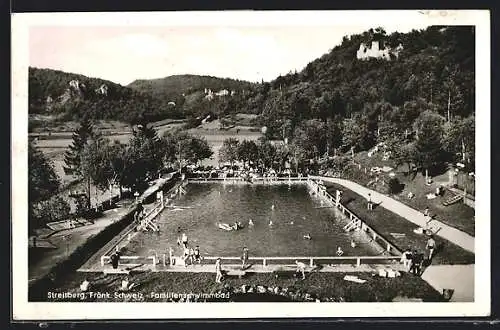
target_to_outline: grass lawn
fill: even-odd
[[[417,228],[417,226],[396,214],[380,206],[375,207],[373,211],[366,210],[366,199],[350,190],[342,186],[331,183],[326,183],[330,193],[334,195],[336,189],[343,190],[343,195],[344,205],[357,215],[369,225],[371,226],[383,236],[402,250],[409,248],[418,250],[424,253],[427,240],[425,235],[414,234],[413,230]],[[437,248],[433,260],[433,264],[469,264],[474,263],[475,255],[446,240],[436,236],[435,239],[437,244]],[[396,238],[391,235],[391,233],[398,233],[405,234],[405,236]]]
[[[93,300],[114,302],[127,301],[138,301],[163,302],[172,300],[152,298],[150,293],[173,292],[180,294],[201,293],[230,292],[230,301],[303,301],[299,296],[270,294],[266,295],[237,293],[242,285],[288,288],[288,290],[301,294],[308,293],[324,301],[369,302],[390,302],[396,297],[420,298],[424,301],[440,301],[440,294],[419,277],[404,273],[399,278],[386,278],[374,277],[369,273],[353,274],[368,281],[366,283],[360,284],[342,280],[346,273],[311,273],[304,281],[295,278],[285,279],[277,279],[270,273],[259,273],[249,274],[242,279],[234,278],[227,278],[221,284],[215,283],[215,273],[187,273],[144,272],[129,275],[129,282],[139,284],[134,291],[143,295],[129,300],[114,296],[126,275],[105,275],[101,273],[74,273],[60,283],[55,284],[55,288],[46,289],[55,292],[79,292],[79,286],[85,278],[93,285],[92,291],[109,292],[112,297],[104,300]],[[30,301],[47,301],[47,292],[30,292]],[[61,299],[52,301],[72,301]],[[73,299],[73,301],[82,301],[78,299]]]
[[[356,182],[365,186],[374,179],[375,175],[370,175],[369,169],[372,167],[378,167],[389,166],[395,168],[394,172],[404,188],[401,192],[393,197],[403,203],[415,209],[423,211],[428,206],[430,213],[437,220],[463,231],[473,236],[475,235],[475,222],[474,217],[475,213],[474,209],[461,202],[448,206],[442,205],[442,202],[453,196],[451,192],[445,191],[444,195],[430,200],[425,196],[429,193],[434,193],[437,187],[441,184],[445,185],[448,181],[448,174],[446,173],[433,177],[433,183],[429,187],[425,183],[425,178],[421,173],[408,175],[406,173],[408,169],[406,165],[396,168],[394,163],[391,160],[383,161],[380,154],[376,154],[371,157],[367,157],[367,152],[361,152],[355,155],[355,160],[357,164],[361,164],[361,169],[357,166],[353,165],[349,165],[342,177]],[[380,192],[386,193],[386,187],[379,185],[369,187]],[[416,196],[411,199],[407,198],[408,192],[413,192]],[[364,168],[368,169],[366,174]]]
[[[445,206],[441,203],[454,194],[446,190],[443,196],[428,200],[426,194],[434,192],[438,184],[433,184],[430,186],[425,185],[425,177],[419,172],[414,178],[411,176],[406,176],[402,174],[397,175],[401,183],[405,184],[405,188],[402,193],[394,196],[394,198],[418,210],[423,210],[428,206],[431,215],[437,220],[447,224],[465,232],[473,236],[475,235],[475,219],[474,221],[475,210],[461,202],[449,206]],[[409,191],[415,192],[415,197],[411,199],[406,198]],[[441,182],[443,178],[436,177],[434,182]]]

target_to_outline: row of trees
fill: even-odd
[[[182,131],[166,132],[162,137],[158,136],[156,131],[147,125],[139,125],[133,131],[133,135],[127,145],[116,141],[111,141],[95,134],[87,142],[83,148],[76,153],[80,158],[80,170],[81,176],[89,179],[95,185],[103,190],[109,189],[113,186],[124,187],[137,191],[147,188],[147,182],[155,178],[164,167],[181,168],[189,164],[195,164],[204,159],[211,157],[213,153],[206,139],[194,136]],[[71,149],[68,153],[75,153]],[[75,138],[75,142],[80,141]]]
[[[357,116],[350,118],[338,117],[324,121],[317,119],[304,120],[292,130],[291,125],[282,131],[287,144],[273,144],[266,138],[261,139],[257,142],[245,140],[241,142],[234,138],[226,139],[219,152],[220,159],[232,165],[235,161],[242,161],[245,165],[251,163],[263,168],[282,168],[287,161],[297,169],[308,165],[312,162],[318,162],[331,156],[339,155],[346,152],[366,150],[378,143],[383,142],[392,153],[392,157],[398,165],[407,164],[410,169],[415,167],[422,170],[428,170],[432,172],[441,168],[448,162],[462,162],[474,169],[475,140],[475,116],[469,116],[465,118],[456,117],[450,121],[431,110],[420,113],[413,111],[409,105],[403,113],[397,113],[397,119],[391,119],[391,115],[386,112],[386,119]],[[412,120],[413,125],[409,127],[399,121],[402,116],[417,116]]]
[[[139,125],[133,131],[133,135],[127,144],[109,140],[97,132],[90,121],[84,119],[73,134],[73,142],[65,154],[65,173],[73,175],[82,180],[87,186],[87,195],[84,202],[77,201],[78,212],[84,212],[90,209],[90,184],[103,191],[118,187],[121,193],[122,188],[129,188],[135,191],[141,191],[147,187],[150,180],[156,178],[164,168],[181,168],[189,164],[195,164],[206,158],[211,157],[213,153],[206,140],[181,131],[167,132],[160,138],[154,129],[146,125]],[[69,205],[60,197],[54,197],[61,185],[52,166],[45,156],[38,150],[34,144],[30,142],[29,155],[30,218],[34,224],[52,221],[69,214]]]
[[[265,138],[261,138],[257,141],[249,140],[240,141],[234,138],[225,139],[219,151],[219,159],[224,162],[228,162],[232,167],[236,161],[242,162],[245,168],[250,167],[257,168],[263,171],[273,169],[280,171],[286,168],[291,168],[298,172],[305,169],[308,163],[307,153],[301,147],[294,144],[273,143]]]

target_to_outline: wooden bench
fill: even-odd
[[[227,276],[238,276],[239,280],[240,279],[245,275],[246,275],[246,271],[240,270],[229,270],[224,274]]]

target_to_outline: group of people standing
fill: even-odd
[[[426,259],[424,253],[420,253],[417,249],[412,250],[410,248],[403,252],[402,256],[401,261],[408,271],[413,274],[419,276],[422,272],[423,265],[425,260],[431,261],[436,247],[436,243],[432,235],[428,240],[426,246],[427,251],[428,249],[428,254]]]
[[[184,264],[187,268],[188,263],[192,265],[196,262],[201,263],[202,257],[201,259],[200,249],[198,245],[193,249],[188,246],[188,238],[186,233],[182,233],[182,235],[178,238],[177,243],[178,245],[182,245],[183,251],[183,256],[182,258],[184,262]],[[178,228],[178,232],[180,232],[180,228]]]

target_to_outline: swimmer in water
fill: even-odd
[[[271,219],[269,222],[269,226],[273,226],[273,223]]]
[[[307,234],[303,236],[304,239],[311,240],[311,238],[310,234]]]
[[[271,209],[274,210],[275,209],[275,205],[273,204],[272,203]]]
[[[356,244],[354,240],[353,241],[352,239],[350,244],[352,248],[355,248],[356,246]]]
[[[253,226],[254,224],[252,220],[253,219],[250,219],[248,224],[249,226]]]

